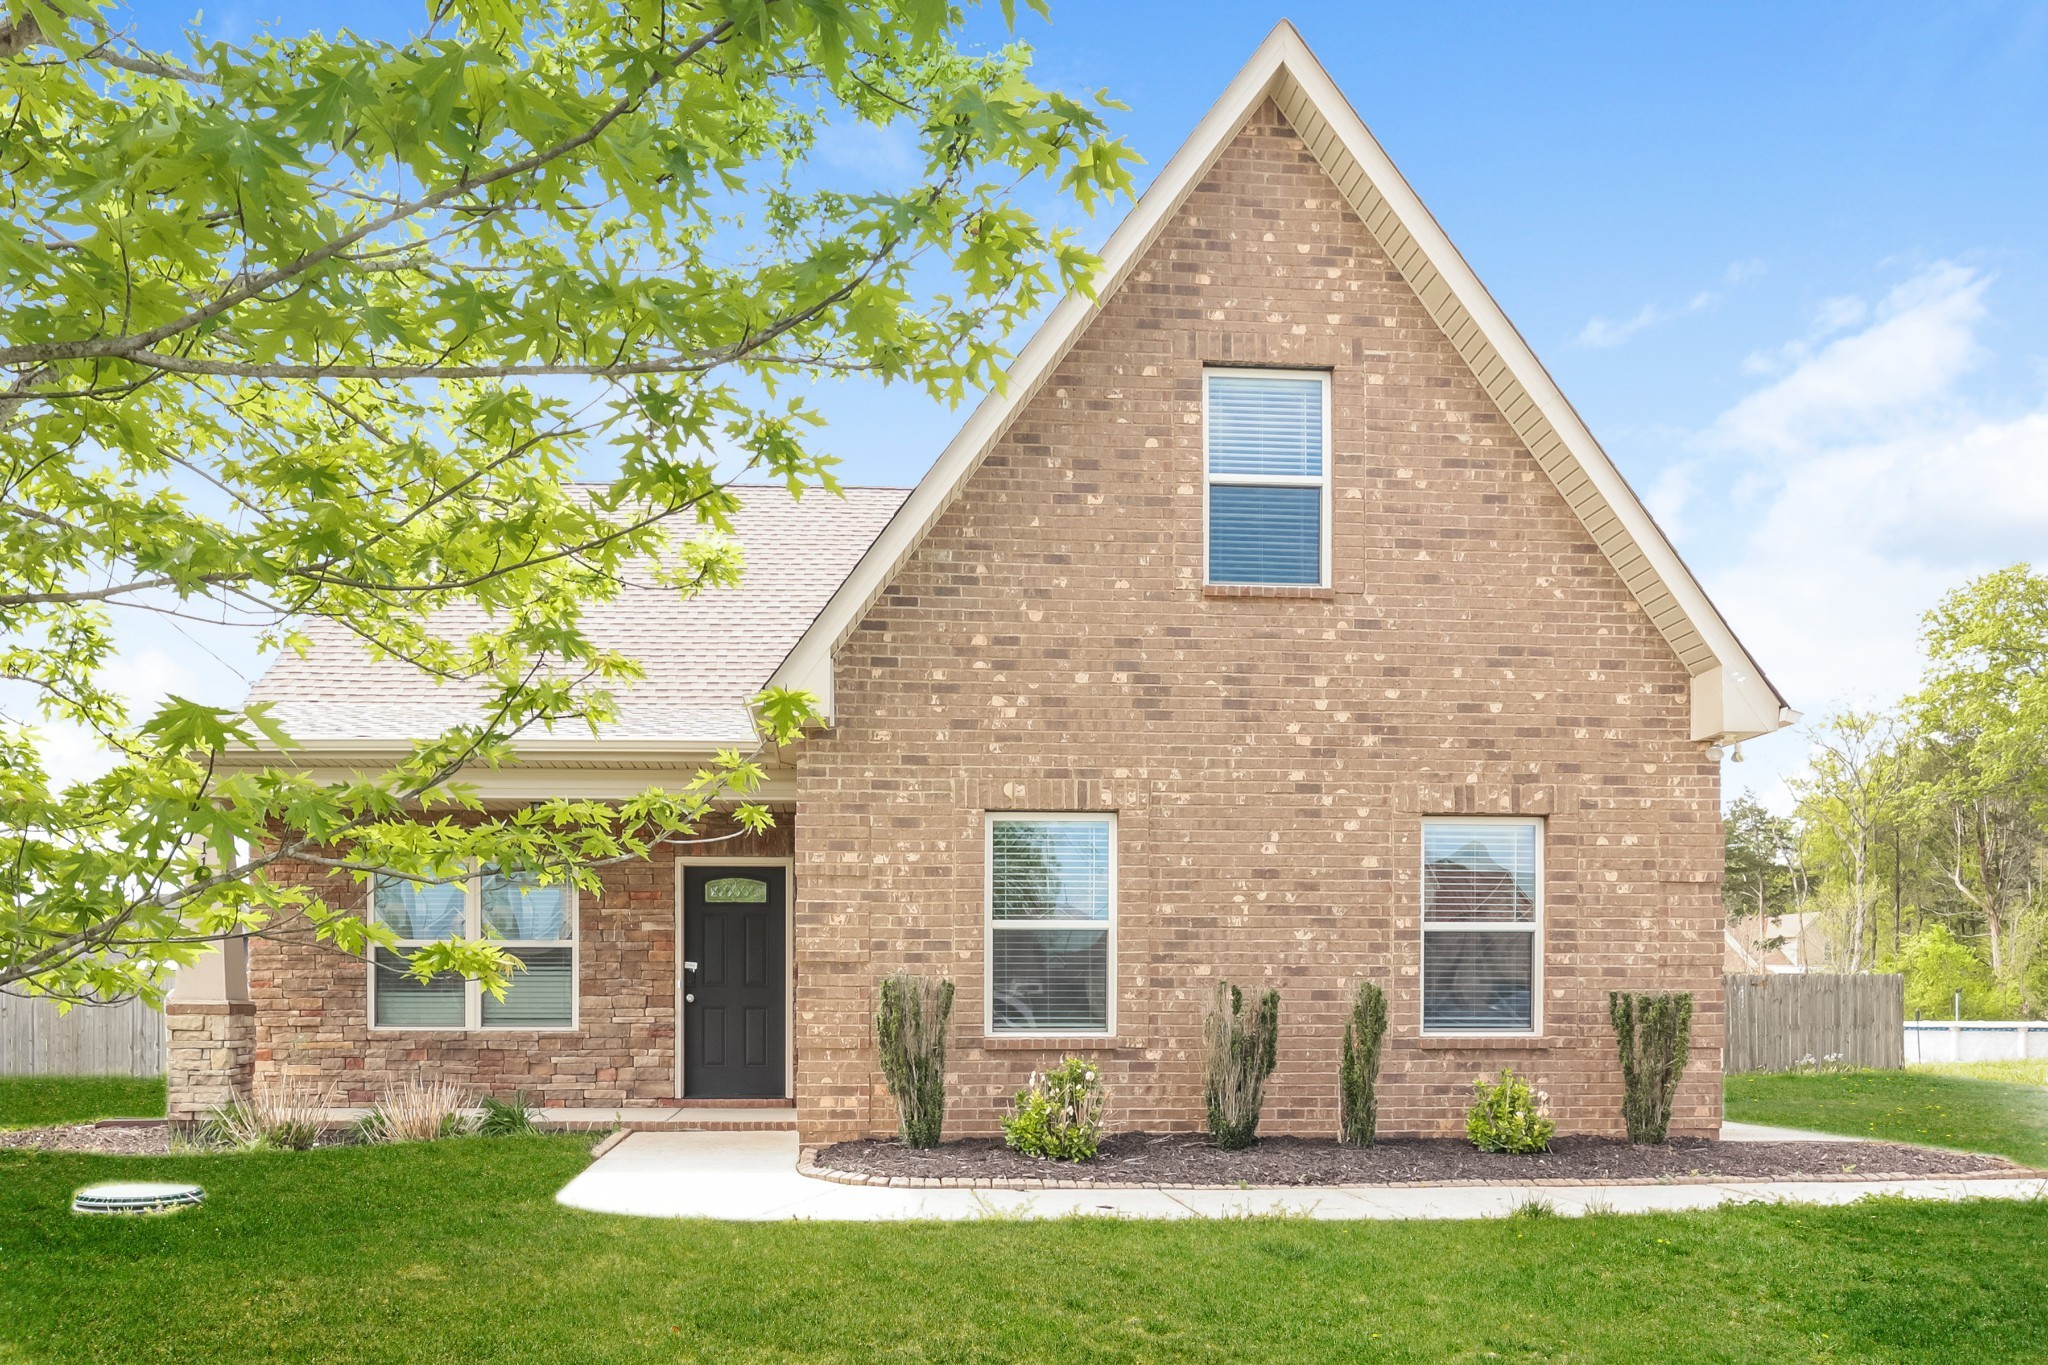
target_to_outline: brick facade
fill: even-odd
[[[644,1105],[675,1097],[677,849],[665,846],[649,859],[603,869],[603,892],[578,896],[578,1027],[573,1031],[371,1030],[368,1017],[367,961],[306,939],[282,936],[252,942],[248,985],[254,1013],[254,1079],[289,1076],[319,1088],[333,1084],[336,1104],[371,1103],[387,1084],[420,1074],[503,1095],[525,1088],[538,1104],[587,1107]],[[701,847],[701,854],[721,858],[788,858],[792,844],[787,811],[771,831]],[[336,906],[361,905],[364,891],[349,879],[302,863],[282,874],[306,882],[324,881],[324,895]]]
[[[807,1142],[887,1130],[894,1122],[867,1037],[873,982],[898,967],[948,973],[957,981],[949,1132],[987,1134],[1027,1073],[1075,1047],[985,1040],[982,814],[989,810],[1115,810],[1119,819],[1118,1038],[1099,1049],[1118,1128],[1158,1130],[1200,1126],[1199,1014],[1216,977],[1282,991],[1283,1036],[1264,1131],[1334,1134],[1338,1040],[1352,983],[1372,977],[1392,998],[1379,1113],[1388,1134],[1458,1133],[1474,1079],[1512,1064],[1546,1090],[1563,1132],[1619,1133],[1620,1082],[1605,1005],[1609,989],[1686,989],[1698,998],[1693,1053],[1673,1131],[1711,1135],[1719,1123],[1721,1030],[1718,768],[1689,738],[1688,676],[1582,526],[1299,139],[1269,103],[1240,134],[938,522],[836,659],[837,728],[807,745],[797,777],[798,1122]],[[1204,364],[1326,367],[1332,375],[1333,586],[1285,594],[1203,589],[1202,372]],[[1541,1040],[1502,1042],[1420,1038],[1420,817],[1434,812],[1543,815],[1547,860]]]
[[[1620,1083],[1605,1006],[1609,989],[1684,989],[1697,996],[1694,1048],[1673,1131],[1712,1135],[1719,1125],[1721,1033],[1718,768],[1690,738],[1688,676],[1553,486],[1279,112],[1267,104],[1229,148],[925,539],[836,659],[837,723],[798,754],[796,810],[769,837],[716,847],[718,856],[794,857],[795,1089],[802,1140],[828,1141],[892,1128],[870,1038],[873,983],[900,967],[956,979],[949,1132],[987,1134],[1027,1073],[1084,1046],[1103,1064],[1119,1129],[1192,1129],[1201,1123],[1199,1015],[1217,977],[1283,994],[1280,1064],[1269,1085],[1264,1132],[1335,1133],[1337,1046],[1353,984],[1371,977],[1391,995],[1379,1113],[1387,1134],[1458,1133],[1473,1081],[1512,1064],[1547,1092],[1563,1132],[1620,1133]],[[383,1033],[368,1029],[365,963],[308,943],[264,941],[252,951],[253,1073],[335,1083],[347,1103],[418,1071],[576,1107],[646,1104],[675,1096],[675,857],[614,869],[580,907],[581,1024],[575,1033]],[[988,810],[1114,811],[1118,818],[1117,1038],[1099,1046],[985,1039],[983,817]],[[1202,371],[1205,364],[1322,367],[1331,373],[1332,588],[1287,592],[1203,588]],[[1535,814],[1546,821],[1541,1039],[1490,1041],[1420,1037],[1420,819],[1432,813]]]

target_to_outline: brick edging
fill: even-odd
[[[1363,1181],[1340,1185],[1259,1186],[1168,1182],[1129,1183],[1094,1180],[1047,1178],[986,1179],[958,1177],[887,1176],[844,1171],[816,1164],[819,1148],[801,1147],[796,1171],[801,1175],[843,1185],[925,1189],[950,1188],[1003,1190],[1058,1189],[1101,1190],[1153,1189],[1202,1191],[1311,1193],[1321,1190],[1369,1188],[1391,1189],[1656,1186],[1661,1185],[1765,1185],[1783,1183],[1867,1183],[1884,1181],[1973,1180],[2048,1178],[2048,1173],[2020,1168],[1959,1173],[1883,1173],[1825,1174],[1779,1177],[1725,1176],[1620,1177],[1608,1179],[1532,1178],[1515,1180]]]

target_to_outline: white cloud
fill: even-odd
[[[1585,348],[1602,349],[1619,346],[1641,331],[1681,317],[1709,310],[1718,305],[1724,296],[1723,289],[1705,289],[1697,292],[1682,305],[1668,308],[1654,303],[1645,304],[1634,316],[1621,320],[1594,317],[1585,324],[1575,338],[1577,344]],[[1763,263],[1753,260],[1733,262],[1723,273],[1722,282],[1726,288],[1740,287],[1764,274]]]
[[[1940,262],[1905,281],[1874,307],[1830,300],[1815,323],[1840,335],[1807,347],[1803,360],[1729,409],[1693,443],[1695,454],[1652,492],[1677,496],[1679,525],[1712,533],[1685,537],[1719,606],[1792,704],[1815,718],[1841,706],[1892,702],[1919,679],[1919,618],[1941,595],[1978,573],[2018,560],[2042,558],[2048,543],[2048,399],[2019,414],[1989,412],[1967,383],[1983,356],[1978,339],[1990,278],[1964,267]],[[1780,739],[1730,781],[1770,783],[1775,773],[1797,766],[1804,746]]]

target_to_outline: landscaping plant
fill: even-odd
[[[1070,1056],[1042,1076],[1034,1073],[1026,1087],[1017,1092],[1011,1113],[1003,1119],[1004,1140],[1010,1148],[1026,1155],[1077,1162],[1093,1160],[1100,1146],[1105,1098],[1096,1064],[1083,1058]]]
[[[900,1136],[907,1147],[923,1149],[938,1146],[942,1132],[945,1096],[945,1034],[955,990],[952,980],[897,972],[880,982],[875,1020],[878,1049],[885,1081],[898,1110]]]
[[[1491,1085],[1476,1079],[1477,1102],[1467,1111],[1467,1132],[1469,1138],[1480,1151],[1513,1154],[1532,1154],[1546,1151],[1556,1123],[1542,1112],[1543,1095],[1536,1092],[1510,1068],[1504,1068],[1497,1082]]]
[[[516,1091],[510,1099],[501,1099],[492,1095],[484,1095],[480,1101],[481,1114],[476,1131],[485,1136],[526,1136],[537,1132],[526,1091]]]
[[[326,1110],[331,1106],[332,1086],[318,1090],[287,1078],[255,1083],[247,1100],[239,1100],[214,1110],[201,1125],[201,1138],[210,1145],[250,1150],[274,1149],[305,1150],[315,1146],[323,1129]]]
[[[474,1122],[461,1112],[466,1098],[464,1088],[447,1080],[429,1081],[420,1076],[409,1081],[388,1086],[371,1111],[356,1126],[357,1139],[369,1143],[428,1141],[473,1131]]]
[[[1236,987],[1220,981],[1204,1022],[1207,1128],[1217,1148],[1238,1151],[1255,1144],[1263,1097],[1263,1085],[1276,1063],[1279,996],[1275,989],[1263,993],[1249,1018],[1244,1018],[1242,993]]]
[[[1617,1039],[1624,1086],[1623,1114],[1630,1143],[1662,1144],[1667,1137],[1675,1092],[1686,1063],[1693,1004],[1691,993],[1641,994],[1610,992],[1610,1013]]]
[[[1381,1047],[1389,1021],[1385,993],[1372,982],[1360,982],[1355,996],[1351,1016],[1345,1027],[1340,1056],[1340,1141],[1349,1146],[1370,1147],[1375,1143],[1377,1110],[1376,1085],[1381,1063]]]

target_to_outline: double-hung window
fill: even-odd
[[[1537,819],[1503,818],[1427,818],[1423,823],[1423,1026],[1425,1033],[1533,1034],[1536,1030],[1541,957],[1542,877],[1542,824]]]
[[[1205,373],[1206,578],[1207,584],[1313,587],[1329,585],[1328,373],[1306,371],[1208,369]]]
[[[1107,1035],[1113,1031],[1113,940],[1115,917],[1115,823],[1114,816],[1069,814],[991,814],[987,819],[989,1033]]]
[[[454,882],[419,882],[391,876],[378,877],[371,895],[371,915],[397,933],[400,951],[374,947],[371,968],[371,1019],[378,1028],[554,1030],[574,1028],[576,898],[573,886],[559,882],[544,886],[531,876],[485,870]],[[424,982],[409,974],[405,951],[452,936],[488,938],[516,960],[500,1000],[459,974],[441,973]]]

